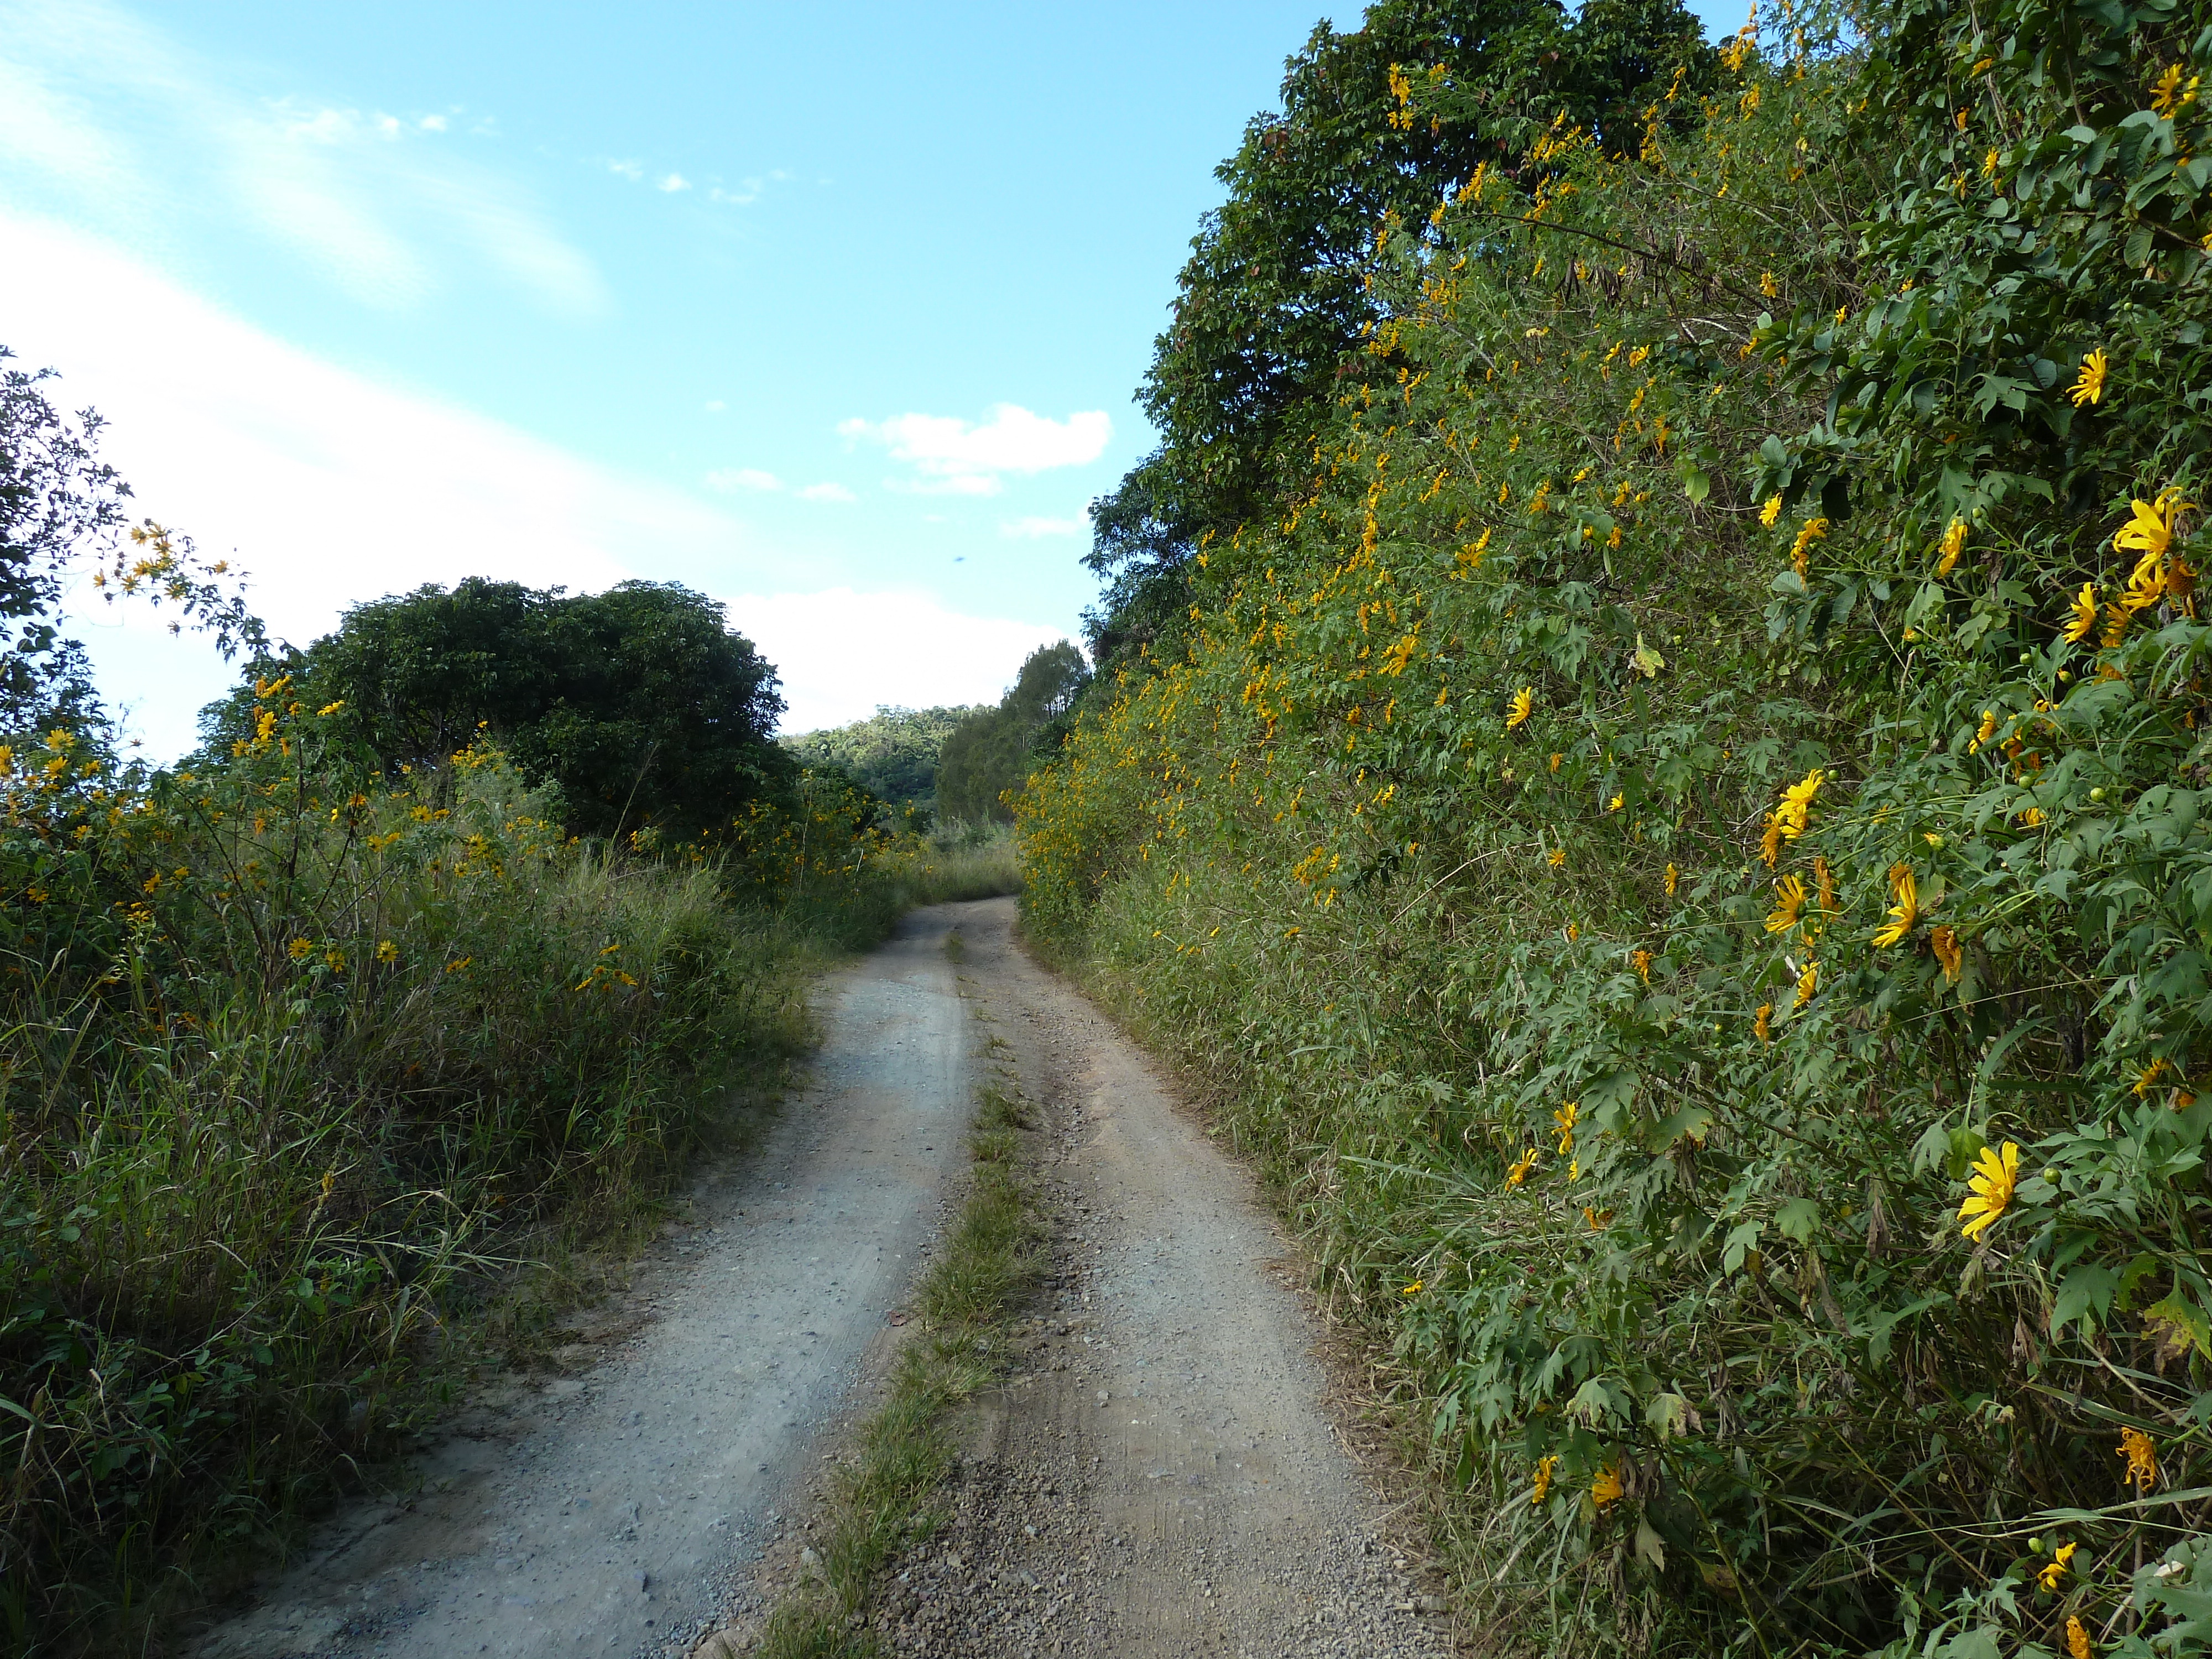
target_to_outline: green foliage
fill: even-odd
[[[1224,535],[1260,514],[1301,465],[1337,384],[1340,360],[1385,313],[1373,293],[1369,257],[1381,227],[1425,221],[1451,186],[1522,147],[1528,125],[1560,114],[1615,147],[1636,145],[1649,82],[1666,83],[1680,66],[1695,91],[1712,73],[1696,18],[1676,0],[1595,0],[1571,15],[1554,0],[1380,0],[1351,33],[1322,23],[1285,69],[1280,111],[1254,117],[1236,154],[1218,169],[1227,198],[1204,222],[1180,276],[1172,323],[1158,338],[1140,398],[1164,444],[1095,507],[1092,567],[1109,584],[1089,622],[1094,659],[1104,668],[1176,632],[1175,580],[1205,533]],[[1417,71],[1428,96],[1418,113],[1400,95]]]
[[[423,1416],[500,1265],[546,1230],[615,1222],[675,1171],[714,1125],[732,1085],[767,1080],[810,1039],[805,969],[830,947],[866,944],[931,884],[929,849],[878,825],[878,805],[840,779],[800,778],[787,808],[755,810],[739,830],[665,861],[617,858],[566,836],[502,752],[483,743],[388,783],[356,754],[342,711],[312,712],[283,681],[264,683],[240,753],[169,775],[122,771],[66,731],[0,757],[0,1452],[11,1477],[0,1498],[0,1648],[25,1654],[106,1650],[235,1554],[261,1547]]]
[[[2197,605],[2207,261],[2197,83],[2212,36],[2175,8],[1919,3],[1862,24],[1846,51],[1802,13],[1727,50],[1711,95],[1655,93],[1634,144],[1567,118],[1456,185],[1434,219],[1372,227],[1375,321],[1297,478],[1185,572],[1183,640],[1155,673],[1121,672],[1020,803],[1030,920],[1224,1088],[1224,1122],[1269,1164],[1322,1249],[1332,1295],[1389,1340],[1431,1441],[1477,1614],[1531,1651],[2063,1653],[2073,1619],[2101,1653],[2202,1652],[2199,1516],[2212,1412],[2212,1283],[2203,1262],[2211,931],[2201,797],[2212,780]],[[1406,108],[1471,95],[1413,74]],[[2155,1449],[2156,1474],[2130,1475],[2123,1434]]]
[[[644,829],[676,839],[691,839],[782,794],[794,769],[770,737],[783,707],[774,669],[724,621],[719,604],[678,585],[626,581],[600,594],[573,595],[472,578],[447,591],[434,586],[354,607],[336,632],[283,661],[258,660],[243,685],[202,717],[209,752],[225,755],[253,738],[254,683],[290,673],[307,706],[341,705],[343,731],[374,754],[386,772],[439,763],[489,730],[533,784],[557,790],[556,816],[574,833],[604,837]]]
[[[787,737],[779,740],[790,753],[809,763],[836,767],[879,799],[896,808],[933,807],[940,755],[947,737],[963,719],[983,711],[979,708],[933,708],[923,711],[880,706],[872,717],[842,726]]]
[[[1089,680],[1089,670],[1076,646],[1066,641],[1036,649],[1024,660],[1017,680],[996,707],[970,710],[945,738],[940,757],[937,798],[939,812],[948,818],[976,823],[1011,820],[1010,793],[1020,789],[1037,755],[1055,747],[1076,701]]]
[[[45,389],[54,373],[6,368],[15,354],[0,345],[0,736],[16,738],[59,726],[86,736],[104,727],[82,644],[62,634],[64,586],[73,566],[93,564],[92,584],[109,603],[134,596],[174,612],[172,632],[187,623],[208,633],[227,658],[240,645],[261,647],[263,629],[222,581],[228,567],[204,565],[194,556],[189,540],[148,522],[123,535],[129,487],[96,453],[102,420],[88,410],[72,421],[54,409]]]

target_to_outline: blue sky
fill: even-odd
[[[1082,512],[1151,441],[1132,398],[1198,217],[1218,196],[1212,174],[1320,14],[1311,0],[1095,7],[403,4],[368,7],[0,0],[0,343],[64,372],[65,400],[97,403],[141,507],[252,570],[254,597],[281,632],[304,642],[353,601],[476,573],[586,588],[630,575],[683,580],[716,596],[784,670],[794,727],[858,716],[880,701],[916,704],[994,696],[1030,645],[1071,632],[1091,595]],[[87,614],[102,680],[155,751],[176,752],[225,674],[206,651],[133,618]]]

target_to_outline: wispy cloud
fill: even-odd
[[[726,411],[727,404],[723,399],[716,398],[707,401],[703,406],[703,412],[709,414],[718,414]]]
[[[609,172],[633,181],[641,180],[644,176],[644,168],[641,163],[629,160],[613,160],[606,163]]]
[[[404,115],[301,95],[257,96],[155,27],[104,0],[0,0],[0,203],[93,224],[137,248],[157,248],[240,222],[364,305],[404,311],[474,271],[492,275],[559,314],[597,313],[609,301],[595,266],[555,229],[515,180],[457,149],[449,129],[459,107]]]
[[[679,173],[671,172],[659,179],[656,187],[664,193],[674,193],[690,190],[693,186]]]
[[[845,438],[884,445],[893,459],[913,468],[919,476],[899,487],[913,494],[997,495],[1004,474],[1028,475],[1096,461],[1112,436],[1112,425],[1105,411],[1079,412],[1060,422],[1010,404],[1000,404],[979,424],[955,417],[908,413],[878,423],[854,417],[840,423],[836,431]]]
[[[750,468],[718,470],[708,472],[704,480],[709,488],[726,493],[745,492],[775,492],[783,489],[783,483],[773,472]]]
[[[854,493],[842,484],[833,482],[824,482],[805,486],[797,492],[800,499],[817,502],[849,503],[858,500]]]

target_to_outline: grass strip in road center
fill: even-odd
[[[955,1450],[945,1422],[950,1408],[984,1387],[1000,1369],[1011,1300],[1036,1269],[1042,1228],[1030,1193],[1017,1169],[1019,1130],[1027,1126],[1018,1094],[995,1080],[982,1086],[970,1138],[971,1184],[942,1253],[922,1279],[915,1301],[924,1330],[902,1347],[895,1364],[887,1400],[859,1429],[856,1455],[841,1465],[816,1538],[820,1565],[776,1607],[752,1651],[760,1659],[856,1659],[878,1650],[873,1632],[860,1616],[873,1575],[893,1552],[926,1536],[933,1520],[927,1504],[951,1468]],[[711,1644],[703,1653],[722,1659]]]

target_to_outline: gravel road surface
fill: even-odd
[[[1333,1416],[1317,1324],[1298,1293],[1296,1255],[1245,1172],[1220,1152],[1133,1045],[1064,981],[1034,964],[1014,940],[1011,899],[918,911],[890,944],[824,989],[825,1043],[810,1082],[750,1157],[702,1183],[685,1229],[642,1262],[629,1292],[585,1320],[570,1377],[510,1387],[473,1407],[422,1460],[414,1498],[349,1507],[255,1606],[198,1646],[195,1659],[429,1659],[429,1656],[743,1655],[764,1608],[803,1571],[809,1519],[846,1421],[866,1406],[901,1332],[890,1326],[956,1193],[975,1085],[991,1071],[1014,1074],[1036,1118],[1021,1139],[1054,1231],[1049,1273],[1020,1314],[1012,1373],[955,1425],[965,1451],[936,1534],[890,1565],[873,1604],[877,1637],[891,1654],[939,1656],[1252,1656],[1254,1659],[1437,1659],[1454,1651],[1439,1596]],[[957,968],[943,947],[954,926],[963,937]]]
[[[600,1323],[629,1330],[578,1375],[494,1394],[420,1461],[420,1492],[399,1504],[356,1504],[337,1516],[257,1607],[198,1645],[201,1659],[285,1659],[310,1654],[402,1659],[680,1653],[743,1600],[755,1559],[788,1520],[818,1429],[839,1417],[937,1229],[946,1180],[964,1165],[975,1036],[942,946],[951,918],[943,908],[914,913],[890,943],[825,988],[823,1049],[755,1152],[693,1195],[692,1226],[664,1241]]]

